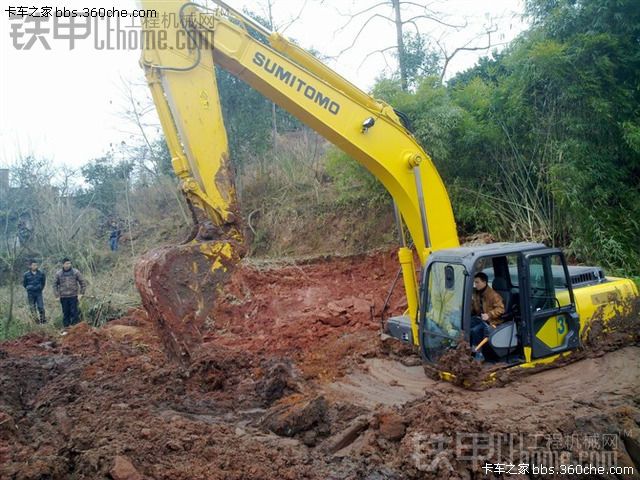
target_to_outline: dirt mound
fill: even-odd
[[[15,342],[3,345],[7,354],[0,367],[0,414],[3,418],[0,478],[32,479],[105,478],[108,473],[114,478],[133,468],[144,478],[171,479],[239,478],[248,476],[297,478],[306,475],[305,459],[288,447],[268,437],[257,439],[237,431],[236,426],[253,421],[262,414],[264,405],[289,392],[287,382],[281,390],[266,387],[257,380],[262,372],[273,372],[268,359],[260,359],[221,347],[216,347],[194,361],[188,370],[167,362],[151,322],[147,321],[138,326],[110,325],[97,331],[83,324],[75,327],[52,349],[30,341],[25,345]],[[243,460],[253,455],[251,464]]]
[[[485,478],[485,464],[516,462],[549,466],[568,459],[573,463],[640,467],[640,347],[626,347],[555,369],[513,380],[507,387],[473,392],[426,376],[412,349],[380,340],[378,315],[398,269],[394,252],[380,252],[369,255],[276,265],[240,264],[200,329],[203,344],[184,364],[167,361],[162,336],[143,310],[132,310],[128,315],[98,330],[80,323],[62,338],[33,335],[0,344],[0,478],[16,480],[137,479],[153,480],[266,479],[396,479]],[[404,310],[401,288],[391,296],[391,315]]]

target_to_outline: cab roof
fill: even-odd
[[[466,246],[455,248],[439,250],[430,255],[429,262],[438,261],[456,262],[468,264],[469,263],[474,263],[477,257],[508,255],[517,254],[523,252],[548,248],[544,244],[529,242],[520,242],[516,243],[506,242],[493,243],[474,246]]]

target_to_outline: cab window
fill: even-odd
[[[432,325],[443,334],[452,337],[457,336],[462,330],[462,314],[466,273],[464,266],[442,262],[436,262],[430,266],[428,285],[427,317]]]
[[[529,261],[530,304],[533,311],[551,309],[557,307],[554,283],[551,254],[539,256],[531,257]]]

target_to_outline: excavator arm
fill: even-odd
[[[198,220],[210,223],[215,234],[191,242],[214,241],[204,249],[212,263],[211,272],[229,272],[233,264],[241,255],[242,237],[224,127],[214,69],[215,64],[244,81],[347,153],[371,172],[389,191],[411,237],[413,249],[405,240],[399,251],[414,339],[418,338],[417,316],[418,300],[414,261],[414,249],[423,266],[432,251],[459,246],[451,205],[444,185],[431,159],[415,140],[392,107],[366,94],[302,49],[279,34],[270,32],[241,13],[218,1],[215,11],[196,4],[167,0],[141,0],[143,8],[157,10],[159,18],[170,21],[147,22],[144,32],[145,44],[141,61],[157,107],[172,157],[173,166]],[[145,268],[139,268],[136,277],[139,287],[147,288],[145,304],[160,301],[156,286],[149,280],[151,260]],[[171,321],[173,341],[178,341],[173,324],[193,325],[193,318],[180,318],[183,312]],[[193,287],[202,294],[205,289]]]

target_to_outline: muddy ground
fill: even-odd
[[[116,480],[291,479],[555,478],[640,478],[608,472],[610,465],[640,468],[640,344],[587,356],[578,362],[513,380],[505,385],[476,392],[429,378],[411,352],[379,337],[379,314],[398,269],[395,253],[385,252],[349,258],[328,258],[294,264],[244,265],[236,272],[206,324],[205,345],[186,367],[167,360],[154,325],[140,309],[98,330],[79,324],[63,337],[32,335],[0,345],[0,479],[112,479]],[[559,474],[560,465],[605,465],[607,472],[587,475]],[[391,297],[389,314],[403,311],[401,285]],[[540,467],[559,469],[552,475],[541,475]]]

